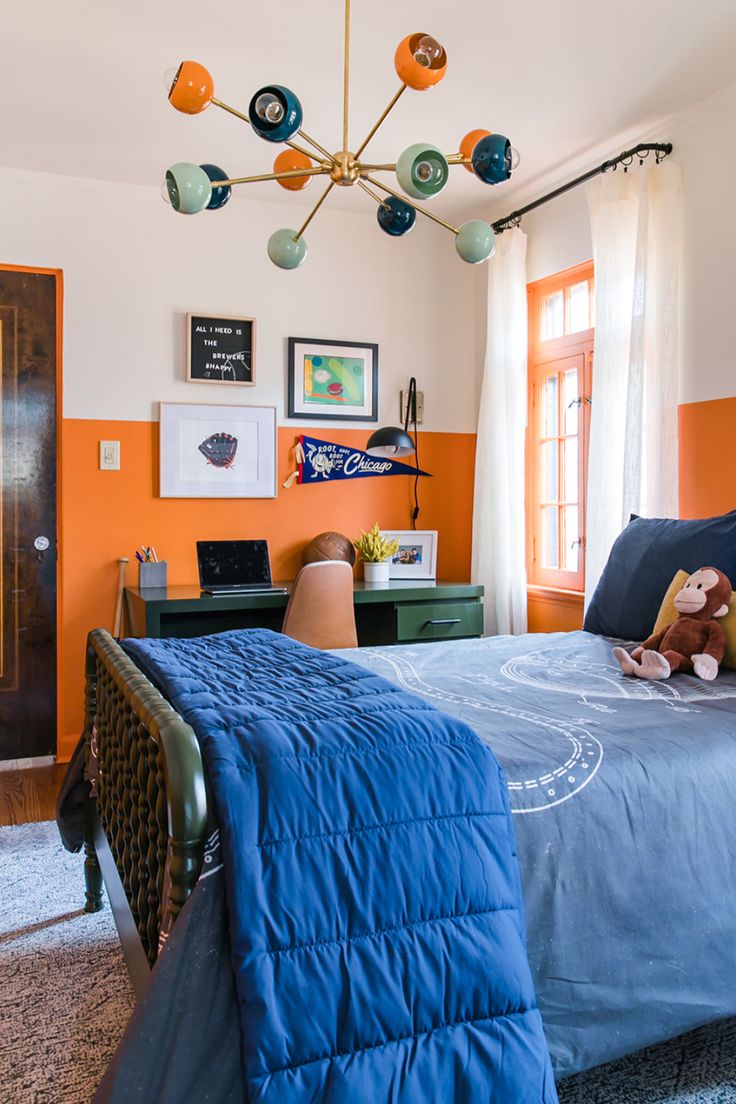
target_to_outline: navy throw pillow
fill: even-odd
[[[589,632],[641,642],[651,634],[664,595],[676,572],[681,569],[690,573],[703,566],[712,566],[724,571],[736,588],[736,510],[725,515],[708,519],[686,520],[633,518],[615,542],[586,614],[583,628]]]

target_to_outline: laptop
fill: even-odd
[[[288,592],[286,587],[272,585],[268,545],[266,540],[223,540],[217,541],[197,541],[197,552],[200,586],[205,593],[213,595],[244,594],[276,594]]]

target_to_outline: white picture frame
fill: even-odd
[[[162,402],[160,406],[159,493],[160,498],[276,498],[276,407]]]
[[[394,579],[418,579],[432,580],[436,579],[438,531],[382,531],[382,535],[388,539],[398,539],[399,548],[395,556],[391,558],[389,568],[389,578]]]

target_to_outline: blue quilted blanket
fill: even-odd
[[[263,629],[184,640],[128,640],[124,647],[196,731],[201,744],[222,839],[232,955],[240,1012],[244,1082],[248,1100],[267,1104],[386,1104],[555,1104],[557,1097],[527,960],[518,867],[505,783],[494,757],[467,726],[368,670]]]

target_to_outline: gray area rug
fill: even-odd
[[[117,1045],[133,1007],[134,1000],[109,906],[96,915],[83,914],[83,859],[62,849],[54,823],[41,823],[0,829],[0,1103],[5,1104],[87,1104]],[[560,1104],[736,1104],[736,1020],[717,1024],[569,1079],[559,1084]]]
[[[701,1029],[609,1064],[566,1079],[558,1085],[560,1104],[736,1104],[736,1020],[727,1020]]]
[[[64,851],[54,822],[0,828],[0,1101],[4,1104],[88,1104],[117,1045],[135,1003],[108,903],[102,912],[92,915],[84,914],[83,856]]]

